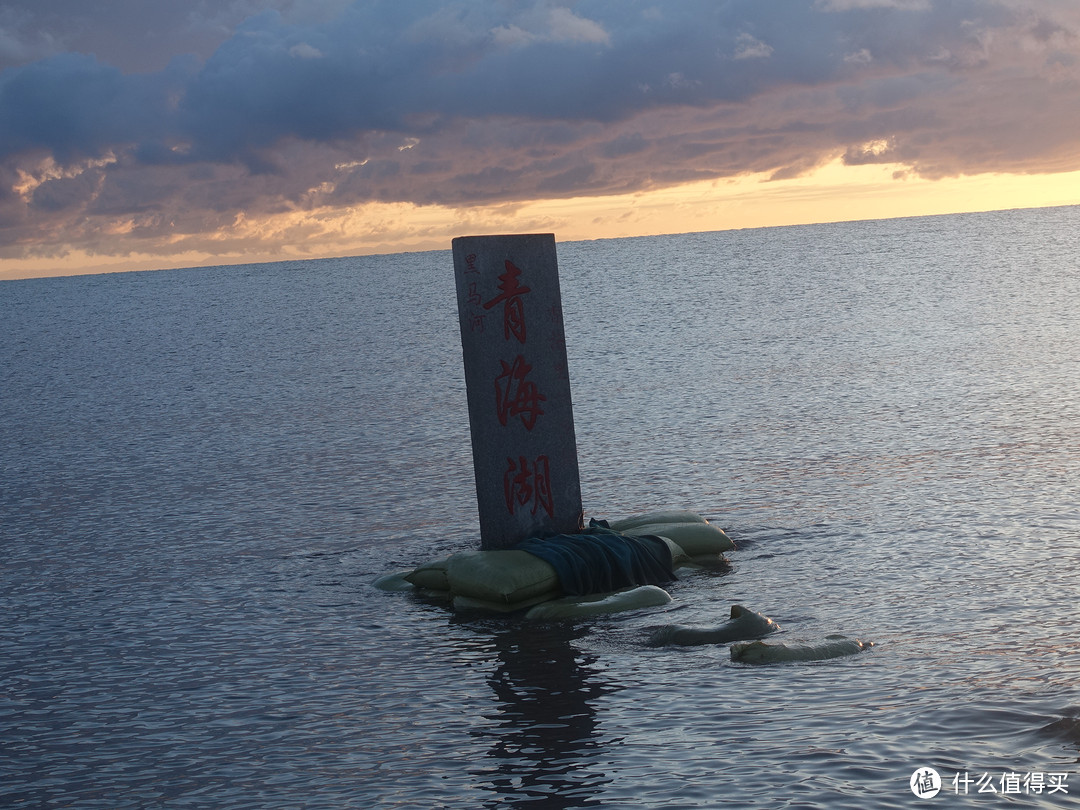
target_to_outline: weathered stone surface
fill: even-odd
[[[481,532],[482,549],[504,548],[539,534],[575,532],[581,525],[582,510],[576,447],[554,234],[461,237],[452,240]]]

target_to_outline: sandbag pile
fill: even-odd
[[[706,563],[718,561],[724,553],[734,549],[735,545],[722,530],[709,523],[704,517],[690,511],[664,511],[608,522],[610,528],[621,533],[636,536],[648,535],[659,536],[674,544],[682,553],[677,559],[673,553],[673,561]]]
[[[564,596],[558,575],[551,565],[526,551],[508,549],[502,550],[460,552],[445,559],[424,564],[405,575],[404,579],[426,595],[450,599],[457,610],[478,609],[499,612],[517,611]],[[607,526],[620,533],[637,537],[648,535],[661,537],[671,551],[674,564],[693,562],[703,563],[719,561],[723,553],[735,547],[724,532],[695,513],[682,511],[653,513],[611,522]]]
[[[558,576],[551,565],[527,552],[518,550],[462,551],[444,560],[427,563],[406,575],[405,579],[431,596],[445,597],[454,600],[455,609],[475,608],[504,612],[523,609],[561,595]]]

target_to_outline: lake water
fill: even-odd
[[[666,507],[696,510],[726,529],[737,545],[729,570],[691,573],[672,586],[670,606],[586,620],[532,624],[519,617],[455,615],[440,605],[372,587],[374,579],[479,544],[451,256],[442,252],[0,283],[0,806],[103,808],[616,808],[1005,806],[1077,807],[1080,782],[1080,207],[559,244],[559,259],[586,517],[617,518]],[[718,624],[736,602],[773,617],[789,642],[842,633],[876,642],[871,652],[833,661],[764,667],[732,664],[727,647],[647,648],[648,629],[663,623]],[[937,799],[917,800],[908,780],[922,766],[937,769],[944,785]]]

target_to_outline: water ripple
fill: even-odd
[[[1075,642],[1080,469],[1078,211],[1070,209],[604,241],[559,246],[586,513],[607,518],[671,506],[704,512],[737,542],[729,566],[692,573],[671,586],[674,603],[658,610],[559,623],[453,615],[444,604],[371,588],[374,578],[474,546],[477,523],[449,253],[5,283],[0,337],[0,537],[0,805],[100,808],[491,807],[908,807],[912,769],[927,764],[943,772],[1067,772],[1078,791],[1080,647]],[[724,646],[669,650],[644,644],[659,623],[719,623],[738,602],[779,621],[778,641],[814,640],[835,632],[876,641],[873,651],[846,659],[762,668],[733,665]],[[1066,806],[1060,796],[1017,796],[1025,806]]]

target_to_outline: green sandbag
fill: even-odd
[[[447,561],[446,573],[450,591],[455,594],[498,603],[513,604],[546,594],[557,595],[560,585],[556,571],[550,564],[527,552],[518,550],[494,550],[484,551],[462,552],[451,556]]]
[[[693,557],[709,554],[720,554],[735,548],[734,544],[722,530],[706,522],[688,522],[682,523],[645,524],[623,533],[637,536],[646,535],[656,535],[669,538],[679,545],[688,556]]]
[[[424,564],[405,575],[405,579],[417,588],[421,588],[439,591],[449,591],[450,589],[447,573],[447,560],[443,559]]]
[[[653,524],[684,523],[706,523],[705,518],[693,512],[682,510],[667,510],[654,512],[613,521],[609,521],[610,528],[616,531],[629,534],[640,534],[640,532],[634,532],[629,530],[642,526]]]

